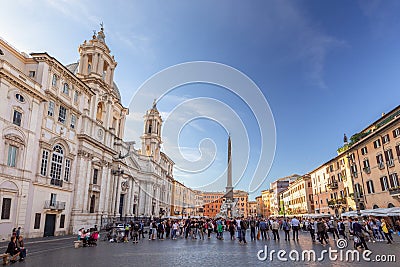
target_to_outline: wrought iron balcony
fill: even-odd
[[[363,169],[365,173],[369,174],[371,171],[370,167],[364,167]]]
[[[330,183],[329,182],[328,187],[331,189],[337,189],[338,187],[338,182],[336,181],[334,181]]]
[[[65,210],[65,206],[66,202],[62,202],[58,201],[53,202],[49,200],[46,200],[44,205],[44,209],[57,210]]]
[[[346,205],[347,202],[346,199],[332,199],[328,201],[328,206],[331,208],[333,208],[341,206]]]
[[[51,179],[50,184],[53,185],[60,186],[61,188],[63,184],[63,180],[55,179]]]
[[[400,197],[400,187],[396,187],[395,188],[391,188],[390,187],[389,192],[392,197]]]

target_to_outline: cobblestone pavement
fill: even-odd
[[[249,230],[247,236],[248,244],[240,245],[237,240],[232,242],[228,237],[228,233],[224,234],[225,240],[217,240],[214,234],[211,239],[199,240],[179,238],[175,241],[170,239],[149,241],[148,239],[140,240],[138,244],[128,243],[109,243],[105,241],[99,241],[97,247],[73,248],[73,240],[69,238],[58,241],[54,241],[37,244],[33,243],[28,246],[28,256],[25,262],[15,263],[14,266],[44,266],[48,267],[55,266],[133,266],[220,266],[293,266],[297,265],[318,266],[381,266],[383,263],[359,261],[361,262],[331,261],[326,253],[323,262],[309,262],[305,261],[295,262],[289,259],[288,255],[291,250],[295,250],[299,252],[301,260],[302,251],[314,249],[318,259],[323,249],[337,249],[336,242],[330,237],[329,245],[323,246],[319,244],[310,242],[310,237],[308,233],[300,233],[300,240],[287,242],[281,232],[281,241],[250,241]],[[374,259],[377,254],[396,255],[397,263],[385,263],[385,266],[399,266],[400,256],[400,239],[397,235],[395,239],[396,243],[391,245],[385,242],[367,243],[373,253],[369,258]],[[276,252],[272,263],[268,257],[265,261],[260,261],[257,256],[258,251],[264,249],[266,244],[269,252],[282,249],[288,253],[284,257],[288,258],[287,262],[278,261]],[[349,241],[348,249],[352,249],[353,241]]]

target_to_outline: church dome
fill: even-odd
[[[73,63],[66,65],[66,68],[75,75],[77,74],[78,70],[79,63],[77,62],[75,63]],[[113,80],[113,90],[117,97],[119,101],[121,101],[121,97],[119,89],[116,83]]]

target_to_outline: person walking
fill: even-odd
[[[251,241],[255,241],[256,239],[256,223],[254,219],[252,218],[251,217],[250,223],[250,227]]]
[[[141,222],[139,224],[139,241],[142,237],[143,240],[145,238],[144,233],[144,223],[142,219]]]
[[[276,218],[275,221],[274,219],[271,226],[274,240],[278,240],[279,242],[280,238],[279,233],[280,225],[277,220]]]
[[[353,225],[354,236],[356,237],[355,240],[358,239],[361,241],[359,242],[354,241],[354,248],[357,249],[361,244],[361,247],[367,250],[369,249],[366,243],[363,232],[367,232],[367,230],[359,223],[358,218],[355,218]]]
[[[296,217],[296,216],[291,220],[291,224],[293,233],[293,240],[295,240],[299,241],[298,234],[298,232],[300,228],[300,222]]]
[[[213,224],[211,220],[208,220],[207,223],[207,231],[208,239],[212,238],[211,237],[211,234],[214,228]]]
[[[179,225],[177,221],[175,221],[172,226],[172,240],[176,240],[177,234],[178,228],[179,230]]]
[[[248,228],[248,224],[247,220],[244,219],[244,217],[243,215],[241,220],[240,221],[241,233],[240,237],[241,236],[239,240],[239,243],[247,244],[246,239],[246,231]]]
[[[393,240],[392,235],[391,237],[389,230],[390,232],[390,228],[387,223],[385,219],[382,218],[381,221],[381,227],[383,232],[385,236],[388,241],[387,240],[387,244],[392,244]]]
[[[314,241],[315,243],[315,228],[314,221],[312,220],[308,220],[307,229],[310,233],[310,235],[313,243]]]
[[[382,229],[382,225],[381,220],[377,219],[375,220],[378,227],[378,233],[379,233],[381,237],[380,241],[385,241],[385,237]]]
[[[130,225],[127,223],[124,228],[124,242],[128,242],[129,239]]]
[[[283,229],[285,233],[285,241],[290,241],[290,231],[291,225],[289,219],[287,219],[283,221],[282,226]]]
[[[333,240],[336,240],[336,237],[339,238],[338,230],[337,227],[338,229],[338,224],[336,219],[330,218],[332,219],[327,222],[328,226],[328,229],[331,234],[332,232]]]
[[[235,225],[233,221],[230,221],[229,226],[228,226],[230,234],[231,240],[235,240]]]
[[[239,239],[239,243],[240,243],[242,239],[241,236],[242,233],[241,228],[241,219],[238,217],[236,220],[237,237]]]
[[[265,220],[261,220],[259,224],[259,228],[261,233],[261,238],[262,240],[266,240],[267,238],[266,231],[267,233],[267,228],[268,226],[266,221]]]
[[[169,218],[166,222],[165,227],[165,235],[166,239],[170,238],[171,228],[172,224]]]
[[[133,243],[138,243],[138,239],[140,226],[138,223],[134,223],[132,227],[132,234],[133,232],[132,237]]]
[[[339,239],[341,235],[342,237],[343,235],[343,238],[347,240],[348,238],[345,232],[345,224],[341,218],[338,223],[338,229]]]
[[[319,218],[318,222],[317,223],[317,233],[319,242],[323,245],[324,244],[323,242],[324,240],[326,245],[328,242],[326,238],[326,226],[322,218]]]

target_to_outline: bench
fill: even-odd
[[[3,260],[3,265],[7,265],[9,262],[9,258],[10,254],[6,253],[2,253],[4,254],[0,254],[0,256]]]
[[[83,246],[83,242],[80,240],[76,240],[78,241],[74,241],[74,247],[77,248],[82,247]]]

